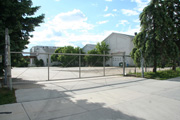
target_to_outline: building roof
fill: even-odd
[[[108,36],[103,40],[103,41],[107,39],[109,37],[114,34],[117,34],[129,37],[133,37],[132,38],[135,36],[131,35],[124,34],[122,33],[113,32]]]
[[[82,49],[89,46],[91,47],[95,47],[97,45],[93,44],[86,44]]]

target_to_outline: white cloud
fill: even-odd
[[[112,2],[112,0],[104,0],[108,2]]]
[[[117,9],[113,9],[113,12],[117,12]]]
[[[107,7],[104,9],[105,13],[108,9],[108,6],[105,6]]]
[[[110,21],[106,20],[104,21],[100,21],[96,23],[100,24],[104,24]]]
[[[88,29],[88,30],[93,28],[94,26],[91,24],[89,24],[85,21],[87,21],[87,17],[79,10],[75,9],[74,10],[69,12],[63,13],[61,13],[55,16],[53,20],[48,22],[47,24],[48,28],[54,29],[55,31],[64,30],[70,29],[73,30],[84,29]]]
[[[114,17],[115,15],[111,13],[107,13],[109,14],[105,14],[104,17],[110,17],[110,16]]]
[[[136,11],[127,9],[122,9],[122,12],[123,14],[129,16],[136,15],[140,14]]]
[[[151,0],[131,0],[131,2],[136,2],[137,3],[137,7],[135,9],[140,12],[143,12],[141,11],[145,8],[143,7],[146,7]]]
[[[96,44],[97,42],[101,42],[103,39],[109,35],[111,31],[104,31],[100,33],[90,33],[89,30],[93,29],[94,25],[87,23],[87,18],[83,12],[79,10],[75,9],[75,10],[63,13],[61,13],[57,15],[52,19],[47,22],[48,23],[44,23],[41,25],[45,28],[43,29],[44,30],[32,32],[34,37],[30,39],[30,43],[29,46],[40,45],[49,45],[50,42],[52,44],[50,45],[59,46],[65,46],[69,45],[74,46],[78,46],[87,43],[91,43]],[[106,21],[99,21],[98,24],[104,24],[108,22],[108,20],[104,20]]]
[[[34,37],[30,39],[31,44],[37,44],[41,42],[45,43],[46,42],[50,42],[54,43],[61,42],[63,46],[65,44],[70,45],[69,43],[73,44],[72,43],[72,41],[77,40],[79,39],[75,39],[71,36],[76,36],[73,34],[69,34],[75,31],[79,33],[85,33],[89,30],[93,29],[95,25],[87,23],[87,19],[88,19],[83,13],[82,11],[75,9],[73,11],[65,12],[66,13],[61,13],[57,15],[51,20],[50,20],[42,25],[45,28],[41,31],[36,32],[38,31],[33,32],[33,35]],[[81,38],[81,36],[78,37]]]
[[[118,24],[116,24],[116,27],[119,27],[120,23],[121,24],[125,26],[127,24],[128,24],[130,23],[126,20],[121,20],[121,22],[120,20]]]
[[[58,2],[59,1],[61,0],[54,0]]]

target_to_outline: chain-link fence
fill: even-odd
[[[42,81],[53,80],[72,79],[80,78],[93,77],[97,77],[111,75],[122,75],[123,73],[123,62],[121,62],[121,65],[119,64],[116,65],[110,64],[111,59],[113,59],[112,55],[85,54],[57,53],[53,54],[43,53],[13,52],[11,52],[12,56],[12,58],[17,58],[13,60],[12,61],[12,75],[13,81],[23,82],[28,81],[26,82]]]
[[[142,72],[141,68],[135,66],[130,56],[120,55],[116,55],[94,54],[86,54],[58,53],[51,53],[53,54],[44,53],[12,52],[11,54],[12,58],[17,58],[13,60],[12,61],[12,75],[13,81],[22,82],[35,82],[40,81],[61,80],[74,79],[92,77],[108,76],[119,75],[126,75],[130,73]],[[144,70],[145,72],[152,71],[152,67],[146,66],[145,65]],[[171,68],[158,68],[158,70],[162,70],[169,69]]]

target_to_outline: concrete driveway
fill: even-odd
[[[16,91],[17,103],[13,104],[3,105],[0,106],[0,120],[180,120],[180,78],[177,78],[163,81],[140,78],[114,76],[110,77],[89,78],[83,79],[67,80],[44,82],[36,82],[25,84],[17,84],[13,86],[18,89]]]

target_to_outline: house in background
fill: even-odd
[[[121,56],[117,56],[120,55],[124,55],[122,54],[129,55],[130,55],[130,53],[134,47],[133,40],[134,36],[118,33],[111,33],[108,37],[103,40],[108,46],[109,44],[109,50],[110,48],[109,54],[113,55],[112,59],[111,57],[107,62],[106,60],[106,65],[115,66],[119,66],[119,64],[123,62],[123,57]],[[134,66],[134,65],[133,61],[131,57],[126,57],[125,60],[126,66]]]
[[[96,45],[94,44],[86,44],[82,49],[83,52],[87,54],[88,52],[89,51],[95,49]]]
[[[42,59],[44,63],[44,66],[47,66],[48,64],[48,54],[37,54],[40,53],[54,53],[57,48],[58,48],[60,47],[50,46],[35,46],[30,49],[31,55],[29,56],[37,56],[35,57],[39,60]],[[35,66],[35,58],[30,58],[30,62],[29,66]],[[50,66],[51,65],[55,65],[59,63],[56,62],[52,62],[50,58],[51,58],[51,55],[49,55]]]

